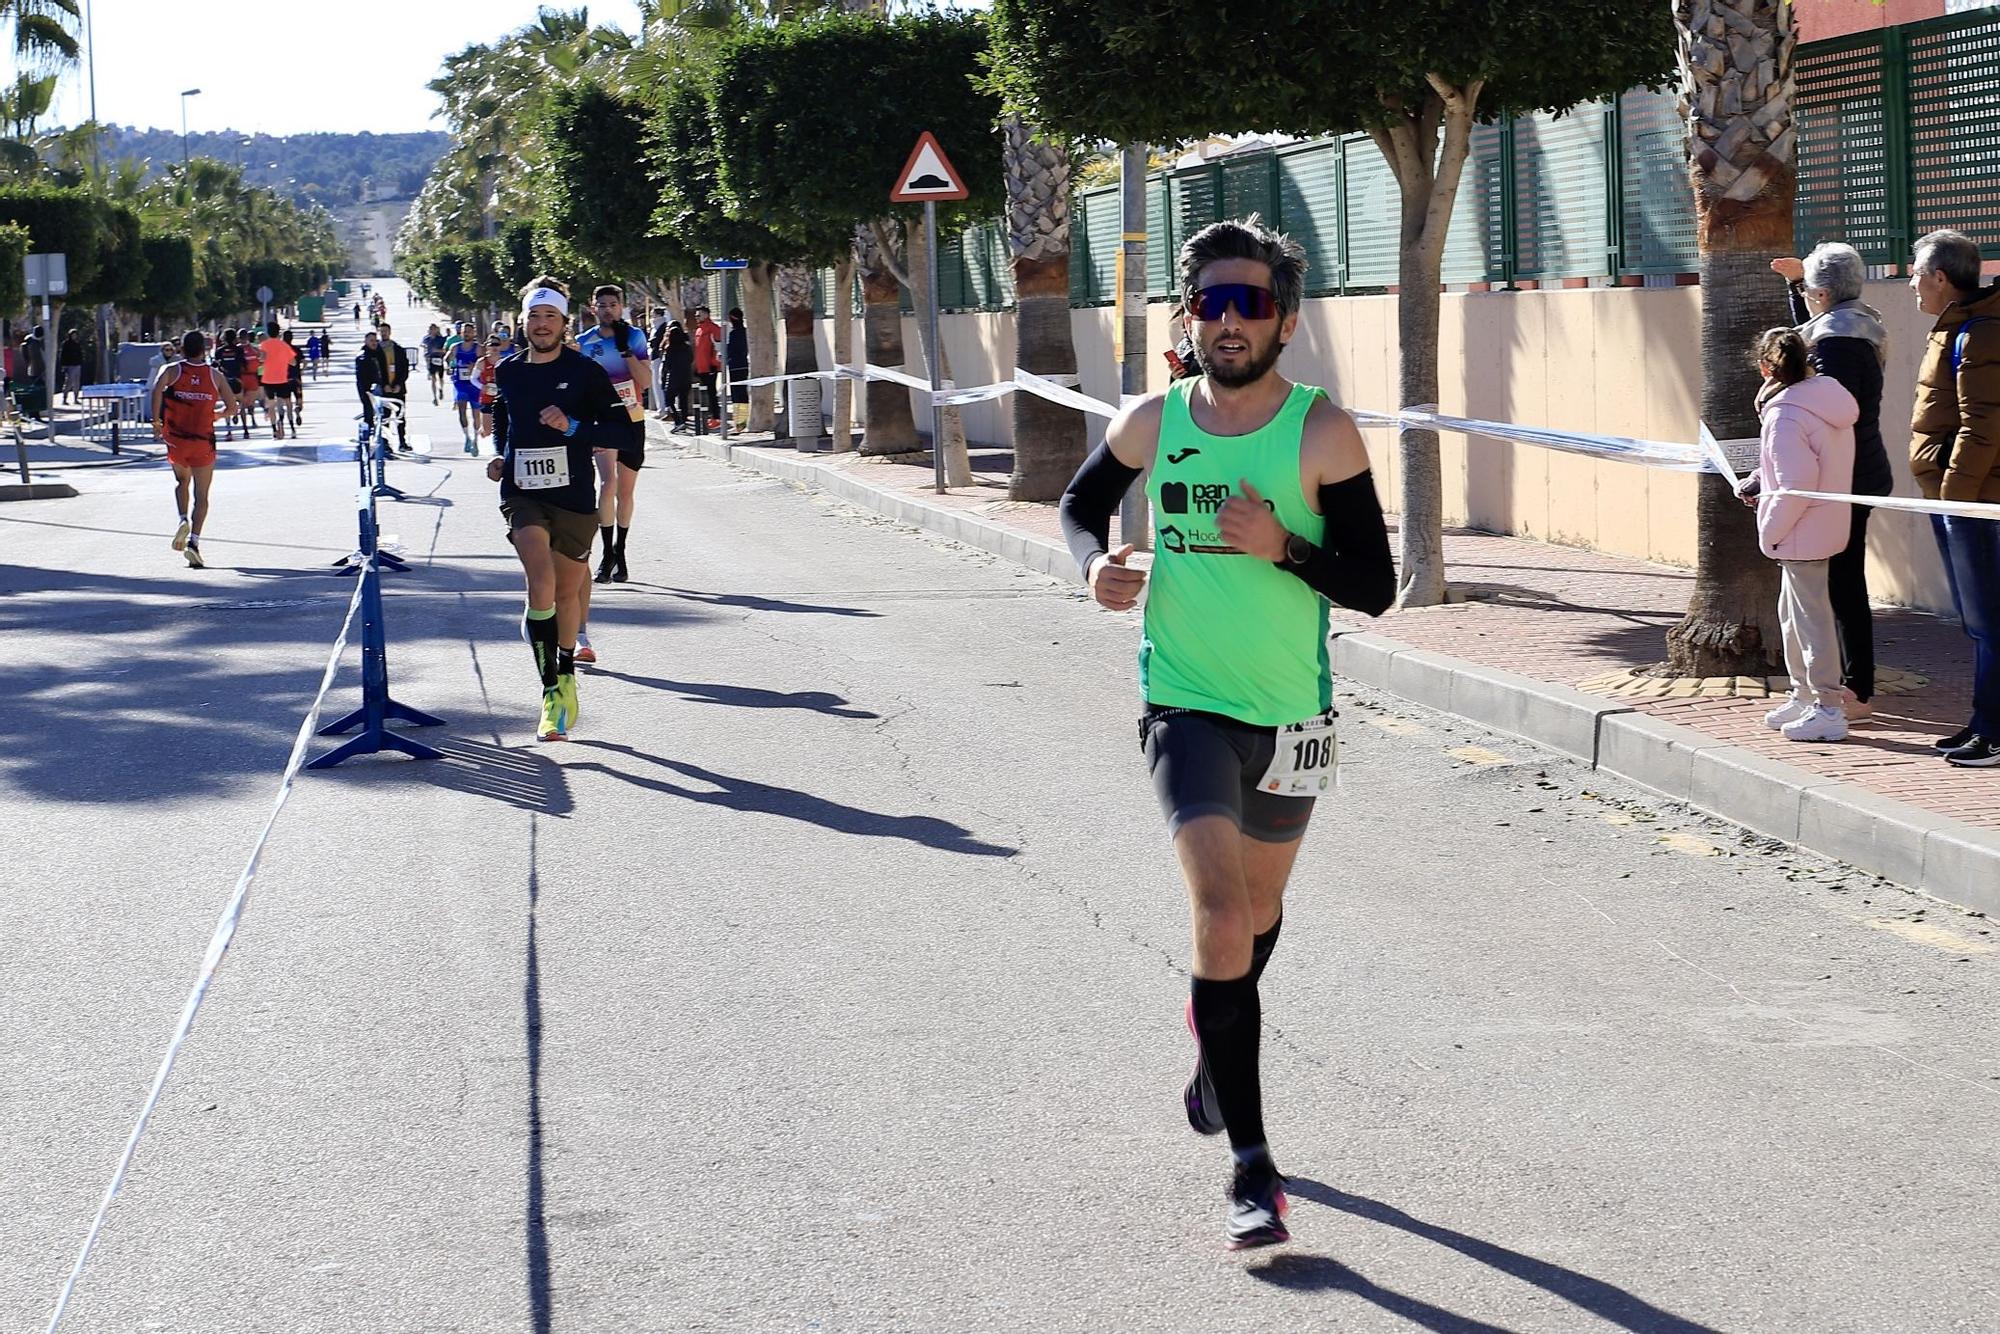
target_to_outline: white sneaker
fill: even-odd
[[[1766,726],[1773,730],[1783,730],[1786,725],[1809,717],[1816,707],[1794,694],[1788,696],[1785,703],[1766,713],[1763,720]]]
[[[1848,723],[1840,710],[1814,706],[1806,716],[1785,724],[1780,729],[1787,740],[1802,742],[1832,742],[1844,740],[1848,734]]]

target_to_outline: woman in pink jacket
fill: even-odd
[[[1829,560],[1844,549],[1850,537],[1851,507],[1849,503],[1803,498],[1795,492],[1851,493],[1859,406],[1848,390],[1830,376],[1812,374],[1804,340],[1792,329],[1778,327],[1758,337],[1754,356],[1766,382],[1757,399],[1761,425],[1760,461],[1745,497],[1754,496],[1761,549],[1781,565],[1780,621],[1791,687],[1787,702],[1765,715],[1766,723],[1793,741],[1839,741],[1846,737],[1840,640],[1829,592]]]

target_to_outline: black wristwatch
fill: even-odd
[[[1288,570],[1301,569],[1310,558],[1314,549],[1310,541],[1298,534],[1288,533],[1286,538],[1284,559],[1278,563]]]

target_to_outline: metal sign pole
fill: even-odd
[[[925,200],[924,217],[929,293],[926,313],[929,341],[929,375],[931,387],[931,409],[935,491],[940,494],[946,491],[943,420],[943,409],[938,400],[942,390],[941,364],[942,352],[940,341],[938,312],[939,302],[937,239],[934,200]]]

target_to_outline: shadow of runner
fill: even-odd
[[[1721,1334],[1715,1328],[1670,1313],[1613,1284],[1503,1246],[1420,1220],[1389,1204],[1339,1190],[1307,1177],[1287,1176],[1287,1193],[1366,1220],[1389,1226],[1437,1244],[1549,1292],[1632,1334]]]
[[[1295,1292],[1348,1292],[1433,1334],[1514,1334],[1508,1328],[1459,1315],[1422,1300],[1379,1286],[1352,1268],[1328,1257],[1300,1252],[1275,1253],[1267,1263],[1247,1267],[1246,1274],[1260,1282]]]
[[[980,856],[1005,857],[1016,855],[1018,849],[976,840],[967,829],[937,817],[910,815],[892,816],[838,803],[805,792],[734,778],[695,766],[639,752],[627,745],[575,738],[566,744],[609,751],[652,763],[721,790],[707,792],[629,773],[595,762],[565,764],[567,770],[595,770],[650,790],[736,811],[775,815],[858,836],[902,839],[945,851]]]
[[[593,667],[591,675],[605,677],[648,688],[674,691],[691,701],[761,709],[802,709],[842,718],[872,720],[881,715],[851,706],[844,697],[826,691],[784,692],[714,683],[683,682],[659,678],[644,677]]]

